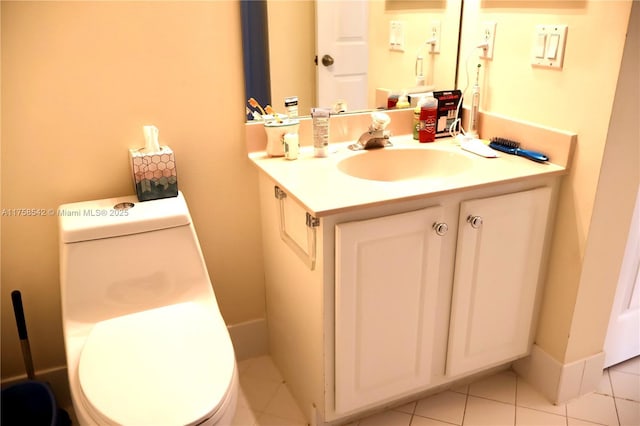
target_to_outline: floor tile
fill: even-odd
[[[567,403],[567,416],[573,418],[589,421],[606,425],[610,425],[614,426],[618,425],[618,421],[614,402],[612,397],[607,396],[594,393],[590,393]]]
[[[638,402],[619,399],[616,398],[615,401],[616,406],[619,420],[621,426],[636,426],[640,425],[640,403]]]
[[[414,415],[411,422],[411,426],[452,426],[452,424],[450,423],[442,422],[437,420],[421,417],[417,415]]]
[[[515,417],[515,406],[491,400],[469,396],[464,417],[464,426],[510,426],[514,425]]]
[[[605,426],[598,423],[591,422],[579,419],[569,418],[567,418],[567,426]]]
[[[274,396],[281,383],[276,381],[265,380],[257,378],[244,376],[246,377],[240,377],[240,386],[244,393],[250,408],[256,413],[262,413],[268,404]]]
[[[294,398],[285,384],[281,384],[273,397],[264,410],[264,413],[286,418],[301,422],[306,423],[306,418],[298,406]]]
[[[518,426],[566,426],[566,417],[563,415],[558,415],[522,407],[516,407],[516,420],[515,425]]]
[[[413,414],[415,410],[417,402],[412,402],[407,404],[406,404],[393,408],[394,411],[397,411],[409,414]]]
[[[620,371],[632,374],[640,375],[640,355],[631,359],[616,365],[610,367],[610,370]]]
[[[282,382],[282,376],[280,372],[269,356],[262,356],[260,357],[252,358],[246,361],[243,361],[244,367],[242,374],[245,378],[247,376],[265,380],[268,380]]]
[[[469,385],[469,395],[481,397],[501,402],[513,404],[515,403],[516,393],[516,374],[512,371],[504,371],[476,382]]]
[[[409,414],[396,411],[387,411],[377,414],[373,415],[359,421],[358,426],[410,426],[412,416]]]
[[[428,397],[418,401],[414,414],[419,416],[460,425],[462,424],[467,396],[463,394],[449,391],[445,391]]]
[[[522,379],[518,377],[517,381],[516,404],[519,406],[564,416],[566,415],[566,404],[554,405],[534,388]]]
[[[630,400],[640,402],[640,375],[631,374],[617,370],[610,370],[611,385],[613,390],[613,395],[617,398],[629,399]]]
[[[308,422],[304,421],[298,421],[277,416],[265,413],[263,413],[258,419],[256,426],[306,426]]]
[[[604,369],[601,379],[595,391],[597,393],[605,395],[613,396],[613,392],[611,386],[610,378],[608,369]]]

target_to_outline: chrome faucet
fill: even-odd
[[[385,130],[390,121],[390,117],[386,114],[381,112],[374,112],[372,115],[372,122],[368,130],[361,135],[356,143],[349,145],[348,149],[355,150],[366,150],[391,146],[393,145],[389,140],[391,131]]]

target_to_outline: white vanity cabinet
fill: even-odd
[[[446,375],[453,376],[478,370],[484,367],[515,359],[527,354],[531,343],[532,323],[543,253],[551,195],[549,186],[526,191],[480,199],[461,202],[459,219],[446,371]]]
[[[446,376],[453,377],[510,361],[528,353],[551,194],[549,186],[520,192],[450,203],[460,207],[458,216],[444,217],[442,206],[377,218],[336,224],[335,239],[335,405],[337,412],[346,412],[414,390],[422,390],[433,382],[432,360],[442,358],[437,352],[446,352]],[[438,346],[436,336],[446,334],[447,330],[437,330],[437,316],[447,315],[449,304],[451,309],[447,326],[449,339],[447,347]],[[452,297],[437,298],[441,277],[453,288]],[[448,238],[456,239],[454,252],[443,252],[443,242]],[[458,226],[457,232],[446,232],[444,227]],[[456,264],[452,275],[449,265]]]
[[[438,206],[411,212],[367,220],[344,223],[335,225],[335,397],[336,411],[347,412],[369,404],[373,401],[388,399],[412,389],[417,389],[430,382],[435,328],[435,318],[442,238],[432,229],[432,225],[442,219],[442,208]]]
[[[277,201],[277,183],[261,172],[260,182],[267,311],[270,353],[296,399],[313,424],[335,424],[382,405],[406,400],[421,392],[509,362],[526,355],[532,342],[546,244],[550,231],[549,218],[553,210],[557,179],[551,176],[494,185],[361,208],[343,210],[321,216],[312,221],[316,257],[312,268],[281,238],[281,222],[300,248],[309,247],[311,228],[292,229],[309,221],[307,212],[292,193]]]

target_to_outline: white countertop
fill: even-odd
[[[433,143],[420,143],[414,140],[411,135],[391,136],[393,147],[381,148],[386,150],[413,149],[434,149],[456,152],[470,159],[470,166],[463,172],[444,178],[417,178],[390,182],[370,180],[353,177],[339,170],[336,163],[352,155],[366,155],[368,151],[352,151],[346,147],[351,143],[336,143],[330,145],[330,155],[325,158],[317,158],[313,156],[313,148],[309,146],[302,146],[298,160],[288,160],[283,157],[268,157],[265,151],[249,152],[249,159],[263,172],[276,182],[286,193],[299,201],[314,216],[319,217],[349,210],[387,203],[422,198],[499,183],[518,181],[535,177],[566,174],[566,166],[549,163],[537,163],[524,158],[502,153],[499,158],[485,158],[461,149],[453,138],[440,139]]]

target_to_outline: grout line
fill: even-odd
[[[611,378],[611,375],[608,368],[607,370],[607,374],[611,388],[612,397],[614,404],[614,408],[616,412],[616,416],[619,426],[621,423],[620,416],[618,408],[618,404],[617,404],[615,395],[616,393],[614,389],[613,382]]]

